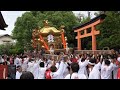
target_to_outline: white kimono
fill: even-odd
[[[56,69],[59,69],[59,65],[61,64],[57,63],[56,64],[55,66],[58,68]]]
[[[22,64],[22,71],[27,71],[27,65],[29,58],[24,58],[24,60]]]
[[[112,63],[108,66],[104,64],[104,60],[101,67],[101,79],[112,79],[112,75],[113,67],[113,63]]]
[[[88,65],[89,61],[90,60],[86,60],[83,62],[82,63],[80,59],[79,64],[80,68],[78,72],[78,74],[82,74],[86,75],[87,79],[88,77],[88,75],[86,67]]]
[[[38,78],[36,79],[45,79],[45,72],[47,68],[45,68],[39,67],[38,72]]]
[[[34,61],[33,70],[34,79],[38,79],[39,66],[39,62],[37,60],[35,63]]]
[[[99,61],[99,63],[95,65],[89,75],[89,78],[87,79],[100,79],[100,69],[101,63]]]
[[[113,79],[117,79],[117,75],[118,69],[119,68],[118,65],[114,64],[113,67]]]
[[[83,74],[73,73],[70,78],[70,74],[69,74],[63,79],[87,79],[87,77]]]
[[[30,62],[28,62],[28,66],[27,71],[31,71],[29,72],[33,73],[33,69],[34,61]]]
[[[46,63],[45,67],[48,69],[49,68],[53,65],[52,61],[50,60],[49,59]]]
[[[16,74],[16,79],[20,79],[21,74],[22,76],[22,71],[21,73],[17,71]]]
[[[56,72],[51,72],[51,74],[50,74],[53,80],[54,79],[63,79],[63,73],[64,63],[65,62],[61,61],[59,68]]]
[[[15,66],[16,64],[16,67],[20,65],[21,65],[19,58],[15,58],[14,63]]]
[[[67,67],[68,67],[68,65],[66,61],[64,64],[63,74],[63,78],[65,78],[69,73],[69,71]]]

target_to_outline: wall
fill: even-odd
[[[14,41],[11,37],[7,36],[4,36],[0,37],[0,45],[3,44],[7,43],[5,42],[2,41],[10,41],[10,43],[14,43]]]

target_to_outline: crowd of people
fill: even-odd
[[[90,54],[68,54],[60,53],[57,58],[54,58],[54,56],[44,57],[44,55],[35,55],[37,56],[31,55],[23,55],[9,56],[4,55],[0,57],[0,64],[7,65],[15,65],[16,67],[16,72],[15,79],[119,79],[120,77],[120,53],[111,55],[107,54],[96,54],[98,55]]]

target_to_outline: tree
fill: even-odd
[[[32,31],[34,29],[37,27],[43,27],[43,20],[48,20],[51,26],[53,26],[57,28],[58,30],[60,26],[63,25],[65,26],[65,36],[67,36],[69,45],[74,45],[75,42],[76,44],[75,39],[75,33],[73,33],[74,31],[72,30],[73,26],[78,25],[79,23],[77,19],[77,18],[72,11],[30,11],[32,12],[27,12],[22,15],[22,16],[17,18],[17,20],[15,24],[15,27],[12,33],[13,33],[13,36],[16,40],[17,38],[17,43],[18,47],[22,49],[25,48],[24,46],[26,46],[27,50],[28,49],[32,48],[31,47]],[[27,46],[25,45],[29,45]]]
[[[86,16],[83,14],[79,13],[78,16],[77,16],[80,23],[80,25],[81,25],[89,21],[90,21],[91,17],[90,12],[88,12],[88,16]],[[82,41],[82,49],[91,49],[91,37],[86,37],[88,38],[82,38],[81,43]],[[83,31],[82,33],[84,33]]]
[[[98,46],[99,49],[101,49],[105,47],[109,47],[111,49],[119,49],[120,47],[120,37],[119,39],[120,31],[120,15],[118,11],[106,11],[106,15],[107,15],[103,23],[102,23],[97,27],[99,31],[100,29],[100,34],[97,38]]]
[[[36,19],[31,12],[27,12],[23,14],[22,17],[18,17],[16,23],[15,22],[15,27],[12,32],[13,35],[12,35],[15,40],[16,38],[17,42],[17,45],[18,49],[21,49],[17,51],[25,52],[24,51],[25,46],[26,48],[30,49],[31,48],[30,44],[31,45],[32,31],[33,29],[37,27],[37,20]]]

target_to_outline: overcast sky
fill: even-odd
[[[11,35],[12,31],[14,28],[14,24],[16,21],[17,17],[23,16],[21,15],[27,11],[1,11],[2,14],[5,21],[8,26],[5,31],[1,30],[0,31],[0,35],[3,34],[7,34]],[[75,14],[76,16],[79,12],[85,15],[86,17],[87,15],[87,11],[73,11]],[[92,19],[94,16],[94,12],[96,11],[91,11]]]

